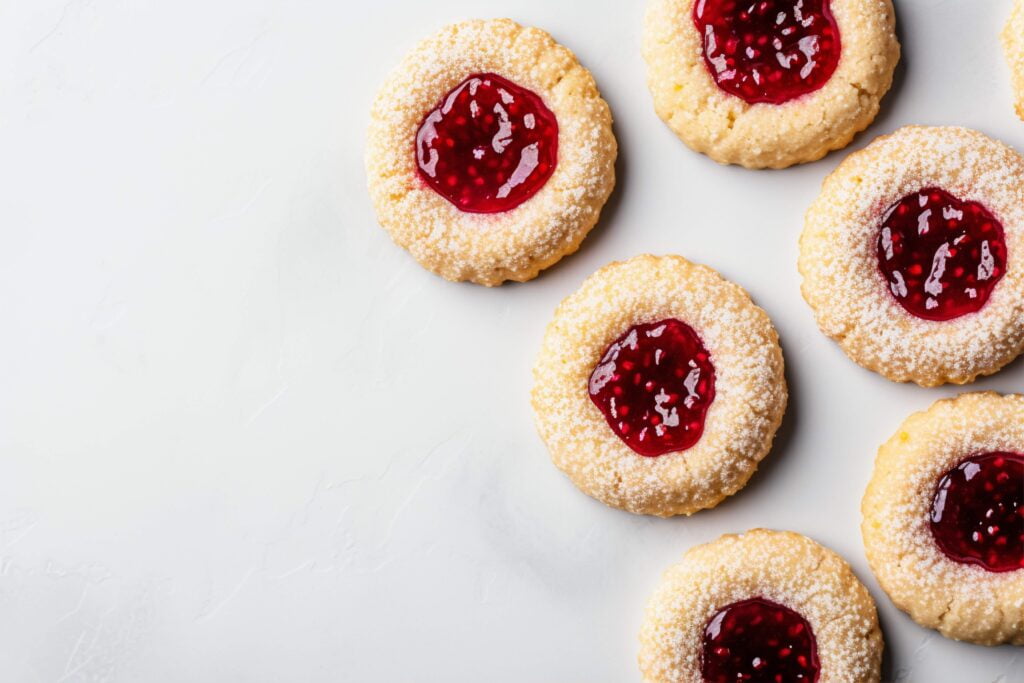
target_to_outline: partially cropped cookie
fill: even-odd
[[[448,26],[416,47],[387,78],[373,104],[365,159],[370,193],[382,226],[426,268],[450,280],[467,280],[490,286],[509,280],[526,281],[574,250],[594,225],[614,185],[614,166],[617,150],[609,109],[590,74],[571,52],[542,30],[524,27],[508,19],[469,21]]]
[[[862,502],[862,529],[868,560],[879,582],[894,603],[922,626],[936,629],[946,637],[988,645],[1011,643],[1024,646],[1024,395],[1001,395],[989,392],[966,394],[934,403],[927,411],[912,414],[879,450],[872,479]]]
[[[891,0],[767,0],[749,3],[732,0],[649,0],[642,48],[648,65],[648,81],[657,113],[685,144],[719,162],[755,168],[779,168],[818,159],[830,151],[845,147],[856,133],[867,127],[878,113],[880,100],[889,89],[900,52]]]
[[[746,292],[706,266],[693,264],[681,257],[643,255],[599,269],[559,305],[545,335],[535,368],[532,398],[538,429],[555,463],[585,493],[609,505],[635,513],[665,516],[688,514],[713,506],[742,487],[768,452],[788,399],[777,333],[765,312],[753,304]]]
[[[814,310],[819,327],[857,363],[895,381],[912,381],[924,386],[970,382],[978,376],[996,372],[1024,351],[1024,158],[1004,144],[965,128],[910,126],[875,140],[863,150],[850,155],[824,182],[819,196],[806,213],[799,258],[803,296]]]
[[[797,533],[755,529],[739,535],[727,535],[688,551],[680,563],[667,570],[649,602],[640,635],[639,664],[646,683],[733,683],[737,681],[800,683],[878,683],[883,643],[873,599],[839,555]]]
[[[1011,82],[1015,98],[1015,107],[1018,117],[1024,120],[1024,0],[1014,0],[1012,12],[1002,32],[1002,40],[1006,58],[1011,74]]]

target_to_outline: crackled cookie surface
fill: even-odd
[[[803,276],[802,291],[824,333],[836,340],[852,360],[895,381],[912,381],[925,386],[970,382],[978,376],[995,372],[1024,351],[1024,159],[1012,149],[977,132],[963,128],[911,126],[875,140],[863,150],[850,155],[824,182],[821,193],[807,212],[800,242],[799,269]]]
[[[1012,12],[1002,32],[1002,40],[1006,58],[1011,74],[1011,82],[1014,93],[1016,113],[1020,118],[1024,120],[1024,0],[1014,0]]]
[[[667,570],[649,602],[640,634],[639,664],[646,683],[732,683],[739,680],[754,683],[866,683],[879,681],[883,644],[873,600],[842,558],[815,542],[796,533],[756,529],[737,535],[728,535],[688,550],[680,563]]]
[[[646,16],[643,49],[648,66],[648,82],[658,114],[687,145],[721,163],[731,163],[753,168],[780,168],[817,159],[832,150],[842,148],[874,119],[881,99],[890,87],[901,49],[895,36],[895,20],[891,0],[822,0],[737,2],[733,0],[650,0]]]
[[[680,257],[644,255],[602,267],[559,305],[548,327],[535,368],[532,398],[538,429],[555,463],[584,492],[609,505],[635,513],[665,516],[688,514],[713,506],[742,487],[767,453],[786,406],[787,393],[777,335],[766,313],[753,304],[743,288],[727,281],[711,269]]]
[[[989,645],[1004,643],[1024,644],[1024,396],[983,392],[938,401],[926,411],[911,415],[879,450],[873,475],[862,502],[862,532],[869,562],[880,584],[896,605],[923,626],[939,630],[946,637]]]
[[[507,280],[527,281],[577,247],[595,223],[614,185],[614,164],[617,152],[608,106],[600,95],[592,77],[571,52],[543,31],[501,19],[468,21],[446,27],[410,52],[383,84],[372,107],[366,158],[369,188],[381,225],[426,268],[448,279],[497,285]]]

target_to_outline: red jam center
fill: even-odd
[[[657,322],[635,325],[608,347],[589,379],[589,394],[614,432],[633,450],[642,456],[656,456],[689,448],[699,440],[703,432],[706,413],[715,396],[715,372],[708,353],[699,337],[690,326],[676,319],[666,319]]]
[[[1007,252],[1002,225],[984,206],[976,202],[962,201],[940,188],[925,188],[903,198],[885,212],[877,244],[877,255],[880,268],[894,297],[911,314],[927,320],[944,321],[981,310],[996,284],[1005,272]]]
[[[693,20],[703,39],[703,54],[706,67],[720,89],[751,104],[762,103],[780,104],[819,89],[829,80],[838,65],[841,50],[838,26],[830,10],[830,0],[698,0],[694,5]]]
[[[816,641],[809,624],[800,614],[784,606],[759,598],[754,598],[734,603],[723,608],[714,615],[705,628],[702,657],[702,673],[705,683],[787,683],[800,682],[813,683],[818,680],[820,667],[816,649]]]
[[[995,452],[969,457],[941,478],[934,494],[930,518],[931,529],[936,542],[942,551],[954,561],[979,565],[992,572],[1005,572],[1024,568],[1024,454]]]
[[[416,153],[419,175],[425,183],[463,212],[493,213],[511,210],[530,198],[544,185],[554,171],[557,162],[558,128],[555,117],[538,95],[494,74],[472,74],[446,95],[435,109],[426,115],[416,135]]]

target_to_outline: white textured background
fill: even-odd
[[[886,680],[927,683],[1024,682],[1024,652],[957,644],[916,626],[889,604],[866,568],[859,531],[859,503],[877,447],[906,415],[958,390],[898,386],[858,368],[818,332],[799,294],[795,263],[802,213],[843,153],[781,173],[719,167],[680,144],[653,114],[639,51],[642,3],[622,0],[0,0],[0,562],[0,682],[460,681],[636,681],[636,636],[644,602],[662,570],[692,544],[757,525],[800,530],[844,554],[878,599],[887,641]],[[493,290],[447,283],[423,271],[377,227],[364,187],[363,136],[372,92],[414,42],[451,20],[499,14],[544,27],[579,54],[613,108],[621,150],[619,184],[602,222],[578,253],[531,283]],[[534,355],[554,305],[600,265],[645,251],[682,253],[743,284],[776,321],[786,354],[793,401],[774,451],[745,491],[691,519],[648,520],[606,508],[579,493],[552,467],[533,427],[527,398]],[[853,147],[905,123],[968,124],[1024,149],[1024,124],[1013,117],[1007,72],[996,37],[1009,0],[897,0],[904,58],[878,121]],[[1024,362],[976,384],[976,389],[1024,390]]]

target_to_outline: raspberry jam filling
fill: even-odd
[[[913,315],[927,320],[944,321],[978,311],[984,306],[996,284],[1006,271],[1007,250],[1002,225],[982,204],[962,200],[939,188],[925,188],[905,197],[890,207],[884,215],[877,243],[877,255],[879,266],[892,294],[904,309]]]
[[[993,452],[971,456],[949,471],[939,480],[933,499],[930,517],[931,531],[939,548],[951,559],[957,562],[979,565],[988,571],[1005,572],[1024,568],[1024,453]]]
[[[762,103],[780,104],[817,90],[829,80],[839,63],[841,48],[838,26],[830,10],[830,0],[699,0],[694,4],[693,21],[703,40],[702,52],[707,69],[720,89],[751,104]]]
[[[719,610],[705,627],[701,663],[702,676],[706,683],[785,683],[800,682],[813,683],[818,680],[820,668],[815,639],[809,624],[800,614],[784,606],[759,598],[754,598],[733,603]]]
[[[416,135],[416,154],[419,176],[430,187],[462,211],[476,213],[495,213],[511,210],[532,197],[547,182],[557,163],[558,129],[556,118],[537,94],[495,74],[472,74],[447,94],[435,109],[426,115]]]
[[[589,378],[589,395],[614,432],[633,450],[642,456],[657,456],[690,448],[699,440],[703,432],[706,413],[715,396],[715,372],[708,353],[699,337],[690,326],[676,319],[666,319],[657,322],[634,325],[608,347]]]

